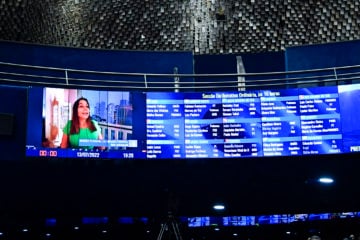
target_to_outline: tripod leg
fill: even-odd
[[[159,234],[157,238],[157,240],[161,240],[164,232],[167,227],[167,225],[166,224],[162,224],[161,227]]]
[[[172,222],[172,225],[173,229],[176,239],[177,240],[182,240],[182,239],[178,225],[176,222]]]

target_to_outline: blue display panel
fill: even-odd
[[[323,213],[319,214],[309,214],[308,219],[309,220],[327,220],[332,218],[332,217],[330,213]]]
[[[354,85],[346,85],[338,87],[339,101],[340,101],[341,119],[342,137],[343,143],[343,152],[360,152],[360,113],[359,109],[360,103],[360,84],[356,84]]]
[[[182,158],[184,154],[184,131],[183,133],[184,125],[184,113],[183,98],[182,94],[166,93],[148,93],[146,101],[146,116],[147,158]]]
[[[255,225],[255,216],[232,216],[228,217],[224,217],[222,218],[223,220],[222,226],[251,226]]]
[[[223,127],[224,149],[224,157],[248,157],[261,156],[263,155],[261,122],[261,106],[257,91],[252,91],[244,93],[243,92],[235,93],[221,93],[223,110]]]
[[[289,215],[287,214],[281,214],[277,215],[265,215],[256,217],[256,222],[261,225],[266,224],[284,224],[289,223]]]
[[[184,93],[172,92],[146,92],[99,91],[93,90],[49,88],[29,88],[27,143],[26,148],[27,156],[116,159],[123,158],[154,159],[240,158],[266,156],[291,156],[317,154],[331,154],[355,152],[360,151],[360,111],[356,111],[360,103],[360,85],[338,86],[264,91]],[[81,97],[85,97],[89,103],[91,120],[96,121],[103,138],[96,139],[82,136],[76,147],[65,148],[61,145],[63,133],[67,123],[72,117],[74,102]]]
[[[338,88],[335,86],[330,87],[314,88],[303,89],[299,89],[299,94],[302,134],[303,154],[318,154],[339,153],[343,152],[340,112]]]
[[[210,216],[204,217],[192,217],[187,219],[188,227],[208,227],[212,226],[221,227],[247,226],[256,226],[274,224],[290,224],[296,222],[320,221],[327,220],[337,219],[354,218],[360,218],[360,212],[338,212],[336,213],[320,213],[298,214],[275,214],[271,215],[249,216],[233,216],[211,217]]]
[[[221,99],[214,93],[194,93],[192,94],[185,94],[183,103],[184,105],[184,130],[185,136],[184,140],[185,146],[185,158],[213,158],[222,157],[222,148],[223,144],[222,129],[222,110]]]
[[[302,154],[301,147],[301,137],[299,103],[298,91],[295,89],[288,89],[290,90],[270,91],[265,91],[261,93],[262,97],[261,97],[262,133],[264,156],[281,156],[300,155]]]
[[[191,217],[193,218],[188,218],[188,226],[191,227],[203,227],[210,226],[210,217]]]

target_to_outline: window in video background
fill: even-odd
[[[71,89],[49,88],[44,88],[43,103],[44,135],[43,147],[60,147],[61,140],[63,134],[63,130],[67,123],[72,117],[72,110],[74,102],[81,97],[88,99],[90,110],[90,116],[92,120],[96,121],[101,130],[102,135],[105,140],[126,140],[131,139],[132,133],[132,106],[130,94],[129,92],[106,91],[86,90]]]

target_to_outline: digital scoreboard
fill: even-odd
[[[70,90],[45,88],[41,90],[29,89],[29,112],[33,113],[29,118],[29,126],[36,127],[28,129],[27,148],[27,156],[110,158],[176,159],[236,158],[270,156],[292,156],[322,154],[334,154],[360,151],[360,111],[356,111],[360,103],[360,84],[352,85],[289,89],[230,92],[144,92],[112,92],[88,90]],[[82,145],[98,144],[107,150],[61,149],[58,145],[44,145],[43,139],[51,135],[48,129],[50,124],[56,124],[60,132],[71,115],[71,102],[69,98],[74,95],[83,95],[91,100],[92,119],[98,121],[104,136],[104,140],[83,140]],[[54,112],[48,102],[56,96],[63,102],[56,111],[56,119],[47,115]],[[34,134],[36,129],[43,134]]]

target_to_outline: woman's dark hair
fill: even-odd
[[[78,109],[80,101],[82,100],[86,101],[86,102],[90,109],[89,103],[87,99],[83,97],[81,97],[74,102],[72,110],[72,121],[70,130],[70,134],[74,134],[79,133],[80,129],[80,126],[78,114]],[[91,120],[91,119],[90,115],[86,120],[88,126],[90,131],[93,132],[97,130],[94,124]]]

